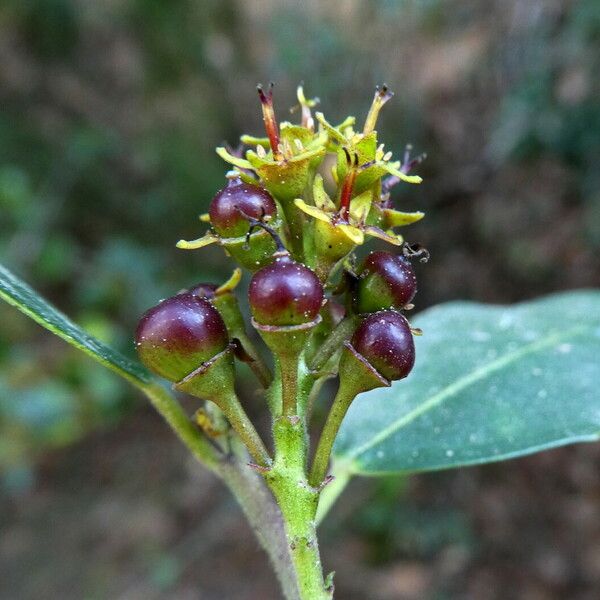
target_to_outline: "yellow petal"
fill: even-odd
[[[324,189],[324,184],[322,176],[318,173],[315,177],[313,187],[313,198],[316,207],[327,212],[334,213],[336,206]]]
[[[365,233],[371,237],[375,237],[394,245],[398,246],[402,244],[403,240],[402,236],[391,234],[380,229],[372,226],[365,227]]]
[[[270,143],[268,137],[257,137],[245,134],[240,137],[240,141],[245,144],[249,146],[259,146],[263,147],[268,150],[270,147]]]
[[[294,204],[301,210],[312,217],[328,223],[330,223],[331,219],[327,213],[316,207],[306,204],[303,200],[298,198],[294,200]]]
[[[236,166],[242,169],[252,169],[252,165],[246,160],[239,157],[236,157],[229,153],[225,147],[219,147],[216,149],[216,153],[227,162]]]
[[[412,212],[408,213],[399,211],[392,209],[383,209],[383,219],[386,227],[390,228],[399,226],[403,226],[411,224],[420,220],[424,217],[424,213],[420,211]]]
[[[202,237],[191,241],[181,240],[177,242],[176,247],[181,249],[192,250],[202,248],[211,244],[219,242],[219,238],[213,234],[208,232]]]
[[[338,129],[333,127],[325,118],[323,112],[316,112],[316,117],[318,121],[329,135],[338,142],[343,144],[347,142],[345,137]]]
[[[354,244],[360,245],[364,243],[364,235],[362,231],[356,227],[351,225],[343,224],[336,224],[336,228],[340,229]]]
[[[392,163],[381,163],[382,165],[388,173],[397,177],[403,181],[410,183],[416,184],[420,184],[422,181],[422,177],[415,175],[408,175],[399,170],[400,165],[399,161]]]
[[[351,201],[349,210],[352,220],[358,223],[364,223],[365,220],[370,210],[372,199],[372,193],[370,189],[353,198]]]
[[[241,280],[242,276],[242,270],[239,268],[235,268],[230,278],[224,283],[215,290],[215,292],[217,295],[229,292],[235,289]]]

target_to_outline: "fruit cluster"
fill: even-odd
[[[249,335],[234,292],[242,274],[239,268],[225,285],[199,284],[160,303],[142,316],[135,340],[141,359],[151,370],[174,383],[176,388],[214,402],[243,441],[257,463],[267,468],[271,463],[270,455],[239,404],[233,385],[235,358],[248,363],[265,389],[273,417],[306,418],[319,383],[339,372],[341,387],[322,435],[310,480],[316,487],[323,481],[333,440],[349,403],[359,393],[406,377],[414,366],[415,354],[412,329],[402,312],[410,309],[418,287],[411,260],[415,255],[425,260],[427,251],[408,244],[393,230],[423,218],[423,212],[402,212],[393,208],[390,189],[399,182],[420,183],[420,177],[408,174],[422,158],[411,159],[408,150],[400,163],[378,143],[376,125],[380,109],[393,96],[385,86],[377,90],[362,131],[355,131],[355,118],[347,117],[340,125],[332,126],[321,113],[311,114],[317,100],[307,100],[301,87],[298,91],[301,124],[278,123],[274,113],[272,86],[267,92],[258,87],[267,138],[241,136],[242,143],[250,147],[244,154],[220,148],[216,152],[232,165],[227,185],[215,195],[203,220],[211,224],[208,232],[198,240],[178,242],[179,248],[194,249],[218,243],[240,266],[252,273],[248,293],[252,324],[273,354],[276,371],[273,375]],[[397,247],[397,254],[375,250],[359,263],[355,253],[372,236]]]

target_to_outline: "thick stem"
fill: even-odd
[[[323,481],[326,475],[332,448],[343,419],[351,403],[356,396],[357,392],[355,385],[349,384],[342,380],[326,421],[317,447],[309,479],[311,486],[319,486]]]
[[[308,484],[306,476],[306,460],[307,438],[305,421],[297,416],[282,416],[274,422],[274,435],[276,455],[273,467],[266,477],[269,485],[279,505],[285,525],[286,536],[295,570],[301,600],[331,600],[332,592],[326,588],[323,576],[316,532],[316,514],[319,492]]]
[[[272,495],[264,484],[263,480],[245,464],[235,461],[222,462],[216,473],[228,487],[236,498],[261,546],[269,556],[272,565],[287,600],[300,600],[298,585],[295,566],[292,561],[281,513]]]
[[[281,381],[282,415],[291,416],[297,414],[298,377],[299,357],[295,354],[288,354],[282,353],[276,357],[278,370]]]

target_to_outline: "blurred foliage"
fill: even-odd
[[[385,562],[392,558],[405,557],[429,559],[450,544],[459,547],[469,548],[474,542],[471,527],[463,513],[451,510],[443,502],[431,503],[429,507],[415,506],[408,496],[408,478],[395,476],[382,478],[374,484],[371,495],[349,519],[349,527],[361,536],[368,544],[371,560],[375,563]]]
[[[176,251],[174,241],[196,237],[203,229],[196,219],[223,181],[224,168],[212,149],[226,139],[234,145],[241,131],[262,130],[254,84],[275,79],[278,114],[285,119],[298,81],[305,80],[307,94],[318,94],[332,118],[365,114],[375,84],[385,80],[397,92],[381,119],[387,146],[398,154],[407,140],[432,157],[423,165],[424,185],[395,192],[405,209],[425,208],[428,218],[410,233],[432,250],[433,260],[420,275],[419,309],[446,299],[466,297],[486,301],[512,301],[559,289],[600,285],[600,194],[596,162],[600,152],[599,66],[600,7],[597,1],[477,0],[384,0],[335,3],[222,0],[97,0],[5,0],[0,7],[0,258],[84,326],[129,354],[131,333],[141,312],[160,298],[203,279],[220,280],[229,267],[219,250],[201,255]],[[46,447],[73,442],[94,427],[114,423],[133,403],[131,391],[24,320],[8,307],[0,304],[0,469],[11,473],[7,481],[26,483],[23,469]]]

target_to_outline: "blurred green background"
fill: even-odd
[[[255,83],[276,81],[276,109],[286,119],[300,80],[332,121],[366,114],[375,84],[386,81],[397,95],[384,109],[379,126],[383,142],[398,155],[408,141],[430,156],[420,169],[424,185],[395,190],[396,204],[407,210],[425,209],[427,218],[406,232],[408,239],[428,246],[433,260],[420,270],[419,310],[445,300],[464,298],[489,302],[512,302],[558,290],[600,285],[600,2],[596,0],[386,0],[323,2],[215,0],[4,0],[0,5],[0,259],[96,336],[132,354],[131,335],[140,314],[160,299],[201,280],[221,281],[232,266],[217,249],[188,254],[174,248],[176,239],[197,237],[203,229],[196,219],[223,183],[224,166],[213,150],[225,140],[234,145],[241,132],[262,132]],[[261,554],[218,485],[186,466],[183,453],[133,390],[0,303],[0,568],[0,598],[133,598],[269,598],[277,595]],[[548,468],[538,488],[551,495],[578,493],[577,498],[600,495],[598,479],[578,472],[600,466],[594,448],[562,450],[512,464],[454,474],[428,475],[411,481],[355,484],[353,497],[371,500],[353,517],[349,500],[325,531],[332,549],[343,535],[346,548],[337,559],[342,598],[597,598],[600,591],[600,532],[585,522],[586,542],[575,554],[550,536],[545,518],[531,532],[531,544],[543,554],[513,556],[514,539],[497,539],[474,495],[488,500],[494,519],[506,518],[504,531],[521,532],[522,511],[549,509],[529,486],[514,516],[504,505],[506,492]],[[572,531],[573,506],[561,517],[548,516],[560,532]],[[495,583],[521,577],[518,590],[508,597]],[[584,516],[600,518],[593,501]],[[215,519],[230,538],[224,546]],[[132,509],[140,522],[130,523]]]

